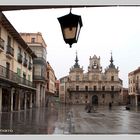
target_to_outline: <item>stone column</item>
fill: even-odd
[[[0,129],[1,127],[1,119],[2,113],[0,113]]]
[[[11,111],[13,111],[13,95],[15,91],[14,87],[13,89],[12,87],[11,94]]]
[[[43,87],[43,107],[45,107],[45,87],[43,85],[42,89]]]
[[[18,112],[20,109],[20,90],[18,93]]]
[[[18,118],[17,118],[20,123],[20,111],[18,111]]]
[[[29,112],[29,121],[32,121],[32,111],[34,110],[30,109]],[[33,115],[33,117],[34,117],[34,116]]]
[[[24,110],[28,109],[27,108],[27,93],[25,91],[24,95],[25,99],[24,97]]]
[[[32,93],[30,93],[30,108],[32,108]]]
[[[0,112],[2,112],[2,88],[0,86]]]
[[[43,106],[42,102],[43,102],[42,98],[43,100],[43,86],[41,84],[40,89],[40,106]]]
[[[12,131],[13,121],[13,113],[10,113],[10,128]]]
[[[135,105],[138,106],[138,102],[137,95],[135,95]]]
[[[37,84],[36,97],[36,107],[40,107],[40,93],[41,95],[40,90],[40,83]]]

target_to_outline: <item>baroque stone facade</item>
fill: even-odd
[[[100,105],[107,105],[111,102],[115,105],[119,105],[120,101],[119,102],[119,97],[121,92],[122,86],[122,81],[119,77],[119,71],[117,66],[117,69],[113,63],[113,58],[111,53],[110,65],[106,68],[104,72],[103,73],[102,68],[100,62],[100,58],[95,55],[94,56],[89,58],[89,63],[88,70],[85,74],[83,68],[78,64],[78,60],[77,53],[74,66],[70,69],[69,75],[64,77],[60,79],[60,88],[59,93],[60,101],[64,103],[80,104],[84,104],[88,103]]]

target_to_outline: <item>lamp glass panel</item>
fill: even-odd
[[[80,23],[78,23],[76,35],[76,40],[77,42],[78,38],[80,31]]]
[[[76,27],[73,27],[69,28],[64,28],[64,33],[65,39],[71,39],[75,38],[76,31]]]

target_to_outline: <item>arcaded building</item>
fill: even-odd
[[[119,97],[121,92],[122,86],[122,81],[119,77],[119,69],[113,63],[113,58],[111,53],[110,65],[103,71],[100,62],[100,58],[95,55],[94,56],[89,58],[89,63],[88,70],[85,74],[83,69],[78,63],[78,57],[76,53],[75,65],[74,63],[74,65],[70,70],[68,75],[60,79],[60,84],[59,95],[60,101],[64,103],[77,104],[84,104],[89,103],[99,105],[108,105],[110,102],[115,105],[119,105],[120,104]]]
[[[33,72],[33,59],[37,57],[34,53],[28,46],[21,37],[20,35],[1,11],[0,13],[1,17],[0,18],[0,112],[6,112],[18,110],[25,110],[33,107],[35,103],[34,96],[36,92],[36,89],[33,83],[33,76],[32,78]]]

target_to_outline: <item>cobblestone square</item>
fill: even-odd
[[[85,110],[85,106],[83,105],[72,105],[56,104],[50,108],[39,108],[29,109],[25,111],[9,112],[1,113],[0,116],[0,134],[35,134],[64,135],[70,135],[77,134],[75,135],[88,134],[93,134],[91,135],[98,134],[118,134],[139,134],[140,132],[140,108],[133,108],[132,107],[130,111],[125,110],[125,106],[113,106],[111,110],[107,106],[103,106],[97,107],[95,112],[87,113]]]

